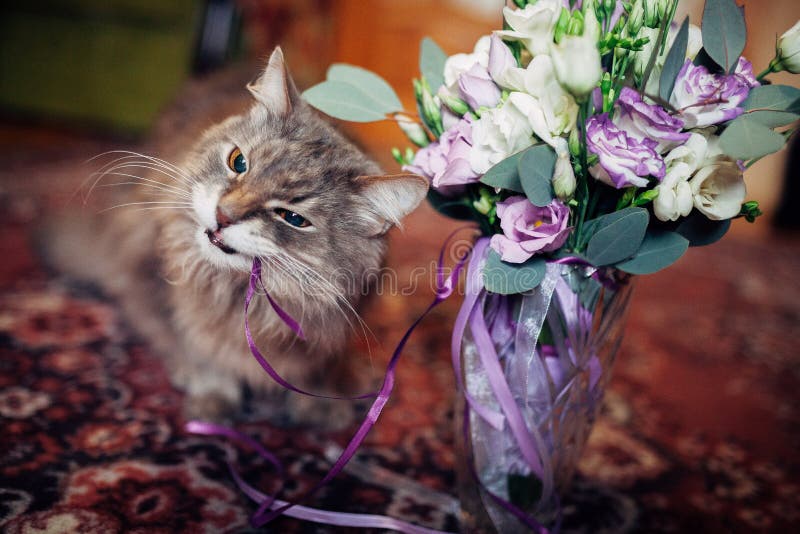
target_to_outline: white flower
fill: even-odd
[[[690,169],[690,174],[694,173],[700,166],[704,164],[708,156],[708,142],[707,138],[699,133],[692,132],[687,140],[681,145],[671,150],[664,158],[668,170],[672,166],[678,163],[685,163]],[[718,146],[718,140],[715,145]],[[717,140],[719,138],[714,136]]]
[[[484,111],[479,120],[474,123],[472,131],[472,147],[469,157],[470,166],[475,173],[482,174],[507,157],[531,145],[533,130],[526,114],[516,106],[515,102],[510,97],[504,104],[497,108]]]
[[[786,31],[779,39],[777,45],[779,62],[783,69],[795,74],[800,73],[800,20],[798,20],[793,27]]]
[[[744,182],[743,175],[736,162],[719,160],[718,162],[700,169],[689,182],[692,192],[695,208],[712,220],[725,220],[736,216],[740,211],[746,195],[746,187]]]
[[[525,70],[522,80],[524,87],[510,94],[509,100],[514,100],[516,106],[526,114],[536,135],[554,148],[558,148],[554,139],[568,133],[575,127],[578,111],[578,106],[574,98],[559,83],[556,77],[552,59],[548,55],[534,57]]]
[[[595,16],[590,13],[586,18],[583,36],[568,35],[563,37],[560,43],[551,45],[550,52],[557,79],[565,89],[578,98],[582,98],[588,95],[598,84],[602,76],[601,58],[597,45],[599,30],[599,25]]]
[[[688,181],[694,169],[688,164],[682,161],[678,161],[668,169],[665,177],[657,187],[658,195],[653,202],[654,213],[660,221],[674,221],[683,216],[687,216],[693,208],[693,194]]]
[[[553,41],[554,29],[559,17],[563,4],[562,0],[539,0],[535,3],[526,5],[524,9],[512,9],[504,6],[503,13],[506,22],[513,29],[495,32],[504,39],[519,41],[529,50],[532,55],[547,54],[549,50],[549,44]]]
[[[460,76],[471,69],[476,64],[477,64],[487,69],[489,61],[490,36],[486,35],[481,37],[477,42],[472,53],[465,53],[455,54],[451,56],[446,60],[444,68],[444,75],[445,85],[451,95],[458,96],[458,81]],[[438,88],[432,88],[435,93]]]

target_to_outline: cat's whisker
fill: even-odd
[[[99,211],[98,213],[103,213],[107,211],[124,207],[136,206],[151,205],[155,204],[160,205],[165,205],[161,207],[171,207],[183,209],[186,209],[192,206],[192,204],[187,202],[161,201],[144,201],[140,202],[133,202],[118,204],[104,209]]]
[[[142,187],[146,189],[151,189],[160,191],[162,194],[179,197],[187,201],[191,201],[191,196],[187,193],[169,188],[157,183],[149,183],[152,181],[142,181],[139,177],[122,173],[110,173],[113,175],[123,177],[128,177],[136,179],[138,181],[129,181],[117,182],[106,184],[100,184],[96,186],[96,188],[120,186],[129,185]]]
[[[358,322],[365,340],[369,343],[368,339],[370,334],[375,339],[377,339],[371,330],[349,300],[340,292],[336,286],[307,264],[296,258],[292,257],[285,253],[279,253],[279,257],[283,256],[306,274],[317,280],[322,287],[327,287],[331,292],[335,300],[334,304],[348,323],[351,329],[355,332],[355,327],[349,319],[348,315],[348,311],[355,317]],[[347,308],[346,311],[343,307]]]
[[[178,176],[168,169],[166,169],[162,166],[156,165],[148,161],[133,160],[129,161],[119,162],[115,165],[102,171],[104,173],[116,170],[130,168],[140,168],[155,171],[175,181],[174,187],[188,190],[191,184],[187,183]]]
[[[137,162],[127,162],[129,163],[120,164],[92,174],[91,176],[99,175],[99,179],[95,181],[92,188],[103,178],[109,175],[113,175],[124,169],[131,168],[140,168],[158,171],[174,179],[175,177],[165,173],[165,171],[151,167],[147,165],[142,165]],[[129,174],[120,174],[118,175],[127,176],[133,178],[158,184],[162,186],[171,188],[177,192],[189,194],[189,189],[181,186],[179,181],[178,185],[165,183],[151,178],[146,178],[141,176]],[[91,195],[91,188],[86,196]]]
[[[111,150],[98,155],[86,161],[88,163],[103,156],[111,154],[123,154],[123,156],[114,161],[118,161],[127,158],[140,157],[151,161],[162,166],[170,168],[181,175],[188,180],[193,181],[193,179],[184,171],[177,166],[161,158],[128,150]]]

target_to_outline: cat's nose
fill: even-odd
[[[216,210],[216,219],[219,229],[229,226],[234,223],[233,219],[226,214],[219,205]]]

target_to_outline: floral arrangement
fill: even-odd
[[[517,0],[503,9],[504,29],[478,39],[473,52],[447,56],[430,38],[422,40],[419,79],[413,80],[418,113],[405,112],[390,85],[371,72],[341,64],[330,67],[327,80],[303,93],[308,102],[329,115],[350,121],[395,120],[419,150],[392,151],[404,170],[422,175],[431,181],[430,201],[445,215],[476,221],[492,242],[485,277],[489,291],[510,295],[530,290],[540,280],[546,258],[577,257],[596,267],[608,266],[633,274],[649,274],[672,264],[692,245],[708,245],[724,235],[733,219],[742,217],[752,222],[761,212],[756,201],[747,201],[743,171],[761,157],[781,149],[796,129],[791,126],[800,116],[800,89],[768,83],[767,75],[782,70],[800,72],[800,26],[796,25],[778,40],[776,57],[759,76],[744,56],[745,24],[742,9],[732,0],[707,0],[702,27],[674,21],[677,0]]]

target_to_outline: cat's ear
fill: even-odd
[[[375,176],[362,176],[357,179],[362,189],[362,194],[368,203],[368,220],[373,225],[374,235],[384,234],[392,225],[399,225],[401,220],[415,209],[426,196],[429,186],[428,180],[420,176],[411,174],[399,174],[397,175]]]
[[[286,66],[282,50],[278,45],[272,53],[264,71],[257,81],[248,84],[247,88],[259,103],[267,108],[269,112],[279,116],[287,116],[300,101],[300,96]]]

